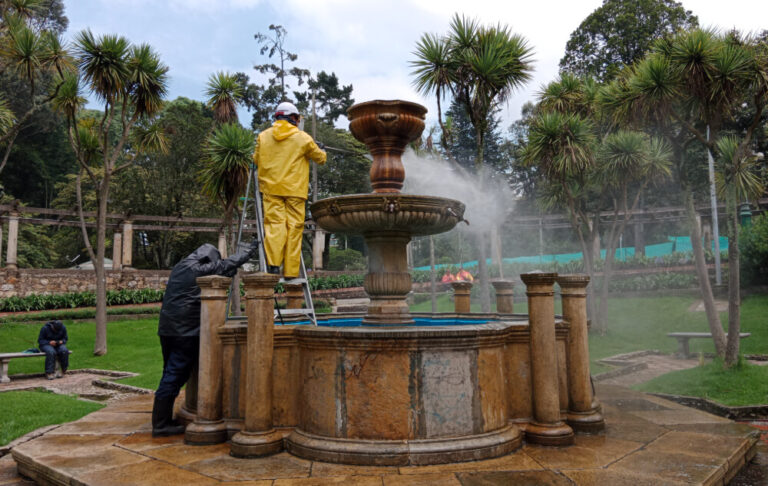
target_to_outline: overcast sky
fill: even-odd
[[[342,84],[354,84],[353,98],[358,102],[374,99],[404,99],[421,103],[429,107],[428,123],[435,123],[435,98],[423,98],[412,89],[409,63],[417,41],[423,32],[445,33],[454,12],[477,18],[484,23],[503,22],[527,39],[534,51],[535,69],[533,81],[514,95],[502,114],[507,123],[518,118],[522,104],[533,99],[541,86],[554,78],[568,38],[586,16],[602,4],[602,0],[389,0],[383,1],[349,0],[64,0],[69,21],[68,38],[86,27],[98,34],[119,33],[135,43],[150,43],[170,68],[170,99],[182,96],[202,100],[206,79],[215,71],[243,71],[258,83],[264,81],[252,66],[266,61],[259,54],[254,32],[267,33],[269,24],[281,24],[287,31],[286,48],[299,55],[297,65],[314,71],[336,72]],[[768,29],[768,0],[685,0],[682,4],[699,17],[700,25],[753,31]],[[247,126],[249,117],[241,120]]]

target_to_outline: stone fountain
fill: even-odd
[[[365,276],[364,287],[371,300],[363,325],[399,326],[413,323],[406,300],[412,286],[411,277],[408,271],[406,248],[412,237],[442,233],[450,230],[461,220],[465,206],[458,201],[439,197],[406,195],[399,193],[404,183],[405,173],[401,158],[407,144],[421,135],[424,127],[425,108],[418,104],[400,101],[371,101],[352,106],[347,113],[352,134],[369,148],[373,158],[370,176],[373,193],[335,197],[318,201],[311,206],[312,215],[318,225],[330,232],[360,234],[364,236],[369,251],[369,273]]]
[[[374,193],[335,197],[315,202],[310,209],[318,225],[331,232],[363,234],[369,250],[369,269],[364,285],[371,301],[364,315],[338,325],[337,315],[318,319],[318,325],[275,325],[272,310],[274,275],[254,274],[244,276],[247,323],[225,320],[222,304],[230,281],[222,277],[204,277],[198,280],[202,289],[201,350],[197,389],[192,385],[185,409],[191,421],[184,438],[190,444],[209,444],[230,440],[232,456],[253,457],[284,450],[308,459],[360,465],[422,465],[485,459],[509,454],[526,441],[552,446],[572,444],[575,432],[598,432],[604,423],[590,386],[586,334],[586,291],[589,277],[538,273],[521,275],[527,287],[529,315],[512,314],[511,285],[497,285],[497,299],[506,299],[498,314],[434,316],[412,316],[405,299],[412,286],[405,251],[411,236],[434,234],[450,230],[463,218],[464,204],[451,199],[400,194],[405,175],[400,158],[407,144],[422,134],[426,109],[418,104],[400,101],[373,101],[352,106],[347,113],[353,135],[367,145],[374,157],[370,175]],[[554,312],[554,285],[557,280],[562,290],[564,318],[556,319]]]

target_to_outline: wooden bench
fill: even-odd
[[[17,358],[38,357],[44,357],[47,355],[43,352],[39,352],[37,353],[0,353],[0,383],[7,383],[11,381],[8,374],[8,366],[10,361]],[[58,359],[56,359],[55,362],[56,371],[60,370],[60,364]],[[72,354],[71,349],[68,354]]]
[[[668,337],[675,337],[678,341],[678,349],[675,356],[681,358],[690,358],[689,343],[689,339],[702,338],[712,338],[712,334],[708,332],[672,332],[667,334]],[[751,333],[740,333],[740,338],[745,338],[751,336]]]

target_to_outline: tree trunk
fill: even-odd
[[[738,244],[739,234],[738,207],[735,192],[732,188],[728,194],[727,208],[729,237],[728,248],[728,289],[729,293],[728,312],[729,320],[725,362],[725,366],[731,366],[737,363],[739,354],[740,341],[740,252]]]
[[[689,188],[685,188],[685,196],[686,210],[689,220],[691,241],[694,254],[694,260],[702,298],[709,327],[712,334],[716,352],[719,357],[724,358],[726,349],[726,337],[719,316],[717,312],[706,266],[706,262],[702,242],[702,238],[696,211],[693,194]]]
[[[105,173],[98,190],[97,225],[97,242],[96,257],[93,262],[96,279],[96,317],[94,351],[94,355],[101,356],[107,353],[107,313],[106,290],[106,271],[104,266],[106,231],[107,202],[109,190],[109,175]]]

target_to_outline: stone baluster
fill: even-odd
[[[132,264],[132,250],[133,246],[132,242],[133,232],[133,223],[129,220],[125,220],[122,224],[122,262],[122,269],[130,269]]]
[[[118,271],[122,269],[122,234],[117,231],[113,233],[113,241],[112,264],[112,270]]]
[[[230,453],[236,457],[255,457],[280,452],[283,448],[282,434],[274,429],[272,418],[272,373],[274,333],[274,287],[279,279],[275,274],[255,273],[244,276],[246,307],[246,313],[248,318],[246,381],[245,391],[247,395],[245,399],[246,406],[243,429],[232,437]]]
[[[197,414],[197,391],[198,387],[197,383],[198,379],[198,369],[194,368],[184,388],[184,402],[179,409],[176,418],[183,423],[188,424],[194,422]]]
[[[222,413],[222,345],[218,330],[225,324],[226,314],[227,291],[231,283],[231,278],[213,275],[197,278],[197,284],[201,288],[200,343],[199,363],[198,367],[197,412],[194,422],[188,426],[185,432],[185,442],[196,445],[221,443],[227,441],[227,430]]]
[[[454,291],[454,299],[455,313],[459,314],[462,313],[471,313],[471,302],[470,297],[473,284],[472,282],[459,281],[450,283]]]
[[[303,289],[302,284],[284,284],[285,292],[287,300],[286,308],[291,309],[301,309],[304,301]]]
[[[514,304],[513,296],[514,282],[506,280],[496,280],[491,282],[494,288],[496,295],[496,309],[498,314],[514,314],[513,308]]]
[[[556,354],[556,344],[554,310],[554,293],[553,288],[557,273],[528,273],[520,276],[527,288],[526,293],[528,299],[530,334],[531,369],[533,386],[533,420],[526,428],[526,438],[529,442],[544,445],[567,445],[573,443],[573,430],[561,420],[558,372]]]
[[[7,250],[6,257],[6,267],[10,270],[14,271],[18,269],[17,260],[18,236],[19,232],[19,223],[20,215],[16,212],[11,212],[8,216],[9,223],[8,228]]]
[[[567,422],[575,431],[591,433],[598,432],[604,429],[605,425],[599,404],[593,395],[590,377],[588,341],[586,291],[590,278],[586,275],[561,275],[556,278],[561,290],[563,317],[570,325],[569,335],[567,344],[568,394],[568,403]]]

